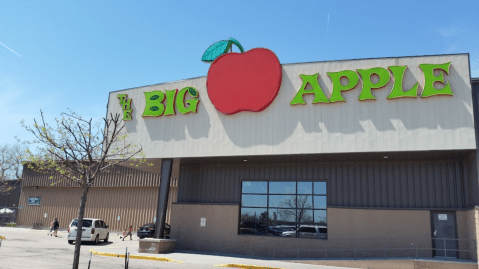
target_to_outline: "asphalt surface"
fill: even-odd
[[[295,269],[331,269],[340,267],[301,264],[274,260],[260,259],[254,257],[225,255],[220,253],[210,253],[176,252],[168,254],[150,254],[138,253],[138,239],[135,234],[132,241],[128,237],[124,242],[120,239],[119,232],[110,232],[110,242],[96,245],[89,243],[83,243],[81,248],[80,267],[87,269],[91,250],[96,253],[124,254],[127,247],[131,255],[137,255],[151,257],[160,257],[169,259],[171,261],[165,261],[134,259],[130,259],[128,267],[132,269],[141,268],[196,268],[200,269],[207,268],[222,268],[216,266],[227,264],[238,264],[276,268]],[[68,245],[66,237],[68,232],[60,230],[57,237],[47,236],[48,230],[34,230],[30,228],[20,228],[0,227],[0,236],[4,236],[0,248],[0,268],[4,269],[17,268],[43,268],[47,269],[60,268],[71,268],[73,260],[74,245]],[[92,255],[90,269],[101,268],[124,268],[125,258],[108,257],[97,255]]]

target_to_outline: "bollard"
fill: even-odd
[[[128,249],[126,246],[125,255],[125,269],[128,269]]]
[[[90,252],[89,262],[88,265],[88,269],[90,269],[91,262],[92,256],[92,252]]]

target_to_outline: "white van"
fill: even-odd
[[[109,227],[103,220],[99,219],[88,218],[84,218],[83,221],[82,234],[81,241],[93,241],[96,245],[100,240],[104,240],[105,243],[108,242],[109,236]],[[73,219],[70,224],[68,230],[68,243],[71,244],[76,240],[76,235],[78,219]]]
[[[290,237],[296,237],[297,233],[298,237],[305,238],[310,238],[327,239],[327,226],[309,225],[301,225],[297,230],[297,232],[293,230],[294,231],[286,231],[281,234],[281,236]]]

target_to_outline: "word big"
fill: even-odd
[[[199,100],[198,101],[199,93],[195,88],[191,87],[185,87],[178,92],[178,89],[172,90],[165,90],[165,92],[160,91],[144,92],[145,97],[146,101],[145,108],[142,116],[146,116],[155,117],[163,115],[175,115],[175,104],[178,111],[182,114],[186,114],[192,112],[196,113]],[[193,99],[186,100],[186,94],[190,95]],[[163,103],[166,96],[166,105]],[[186,107],[185,102],[187,105]]]

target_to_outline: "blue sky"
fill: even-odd
[[[15,142],[15,136],[25,140],[32,139],[20,125],[22,118],[30,125],[34,118],[39,118],[41,108],[50,122],[68,107],[85,117],[97,119],[105,116],[108,94],[112,91],[207,75],[209,64],[201,63],[201,56],[208,47],[217,41],[232,37],[238,40],[246,50],[256,47],[265,47],[274,51],[282,63],[289,63],[363,58],[457,53],[470,52],[472,77],[479,77],[479,0],[465,1],[251,1],[0,1],[0,109],[3,126],[0,136],[0,144]]]

